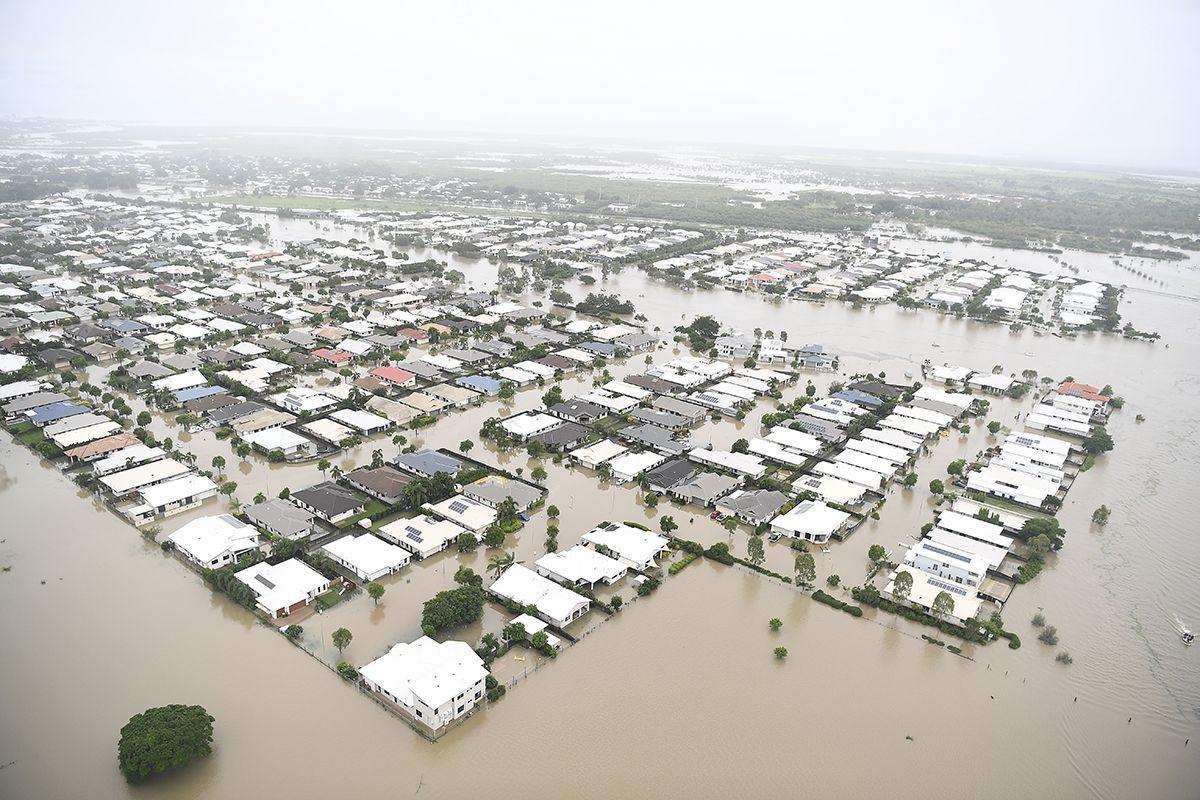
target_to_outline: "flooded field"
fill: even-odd
[[[932,774],[968,797],[1194,797],[1200,776],[1200,749],[1184,745],[1200,733],[1200,667],[1169,624],[1173,614],[1200,625],[1200,531],[1190,507],[1200,475],[1200,308],[1196,264],[1152,264],[1165,285],[1118,270],[1107,257],[1071,254],[1071,264],[1131,287],[1120,311],[1135,326],[1164,334],[1159,345],[1089,334],[1066,340],[889,307],[856,309],[840,303],[766,303],[758,296],[718,291],[681,293],[630,269],[595,287],[623,294],[663,332],[708,312],[730,327],[787,331],[790,340],[819,342],[841,357],[840,375],[882,370],[896,380],[926,359],[1112,384],[1127,403],[1107,427],[1118,446],[1078,479],[1058,517],[1068,533],[1066,546],[1035,582],[1016,589],[1003,617],[1025,646],[967,647],[962,658],[920,640],[924,629],[871,609],[858,621],[744,570],[701,560],[622,612],[435,745],[427,742],[323,666],[337,656],[328,633],[343,625],[355,634],[343,657],[358,665],[419,632],[420,602],[451,583],[459,562],[485,572],[488,553],[444,553],[384,581],[388,592],[377,607],[364,595],[304,622],[307,658],[246,611],[210,591],[199,578],[8,437],[0,437],[0,566],[0,693],[0,797],[448,797],[516,794],[541,797],[929,796]],[[116,769],[116,733],[133,712],[169,702],[202,703],[216,718],[215,754],[187,770],[131,791]],[[894,549],[933,517],[927,478],[944,476],[949,461],[974,455],[991,441],[984,423],[943,439],[916,466],[923,479],[915,490],[892,489],[880,517],[816,558],[818,575],[859,582],[871,543]],[[683,536],[708,544],[730,536],[703,513],[666,503],[647,509],[633,488],[601,485],[591,472],[546,462],[549,502],[562,509],[560,549],[602,520],[634,520],[656,528],[661,514],[674,515]],[[271,465],[256,456],[241,462],[210,432],[183,435],[171,419],[154,413],[155,436],[173,435],[204,467],[221,454],[242,501],[320,480],[316,465]],[[497,411],[494,402],[441,419],[409,440],[433,447],[454,447]],[[692,438],[722,446],[755,433],[767,399],[744,421],[706,424]],[[1075,664],[1061,667],[1028,622],[1040,609],[1057,628]],[[544,553],[544,511],[509,540],[526,564]],[[323,224],[265,217],[280,238],[336,237]],[[377,436],[334,460],[345,468],[369,462],[372,450],[396,451],[389,438]],[[494,286],[496,265],[457,258],[454,264],[476,288]],[[514,650],[495,669],[504,677],[518,678],[538,665],[530,654]],[[535,461],[478,446],[471,456],[528,472]],[[990,418],[1010,424],[1030,400],[993,399]],[[793,554],[784,544],[767,544],[767,566],[787,572]],[[164,523],[164,534],[227,503],[224,498]],[[995,250],[992,255],[1036,268],[1045,255]],[[512,411],[539,406],[541,389],[518,391]],[[615,377],[646,369],[639,355],[609,368]],[[1089,523],[1101,502],[1114,511],[1105,529]],[[566,395],[592,383],[585,374],[563,382]],[[467,641],[498,624],[489,611]],[[777,644],[791,651],[786,663],[770,657]],[[839,375],[812,374],[821,390]],[[771,616],[785,623],[775,634],[766,625]],[[940,252],[975,246],[930,244]],[[744,531],[730,545],[744,553]],[[670,344],[653,359],[673,358]]]

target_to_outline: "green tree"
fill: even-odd
[[[459,552],[472,552],[481,544],[474,534],[465,531],[458,535],[455,541]]]
[[[913,576],[907,571],[900,571],[895,576],[893,580],[893,595],[900,604],[905,603],[912,590],[913,584]]]
[[[118,749],[119,768],[129,783],[139,783],[156,774],[183,767],[211,753],[214,718],[200,705],[171,704],[167,706],[151,708],[134,716],[121,728]]]
[[[333,464],[327,459],[321,459],[317,465],[320,472],[324,478],[327,472]]]
[[[150,424],[152,417],[150,413],[146,411],[142,411],[137,415],[136,422],[139,427],[144,427]]]
[[[384,595],[386,590],[382,584],[376,581],[373,581],[367,584],[367,593],[377,606],[379,601]]]
[[[749,537],[747,548],[747,555],[752,564],[759,565],[765,560],[765,551],[762,537],[756,534],[754,534]]]
[[[515,555],[511,552],[505,552],[489,558],[488,567],[488,572],[492,575],[493,579],[497,579],[510,567],[515,563]]]
[[[1082,443],[1084,450],[1090,455],[1098,455],[1112,450],[1114,446],[1114,442],[1110,435],[1102,428],[1098,428],[1089,436]]]
[[[481,541],[487,548],[492,549],[502,547],[505,540],[505,534],[499,525],[493,524],[487,528]]]
[[[540,463],[531,470],[530,477],[536,482],[542,482],[548,477],[548,473],[544,467]]]
[[[679,528],[672,515],[666,515],[660,518],[660,530],[666,535],[670,536],[671,532]]]
[[[932,604],[932,610],[935,616],[944,617],[952,615],[955,605],[954,600],[950,593],[942,590],[935,598]]]
[[[1066,533],[1056,518],[1050,517],[1037,517],[1026,520],[1017,534],[1027,541],[1031,541],[1035,536],[1042,535],[1048,539],[1052,547],[1057,548],[1061,546]]]
[[[747,439],[743,438],[740,438],[735,441],[731,447],[731,452],[745,454],[749,452],[749,443]]]
[[[910,488],[916,485],[919,479],[918,474],[914,471],[910,471],[905,476],[902,482],[904,486]]]
[[[929,487],[930,492],[936,495],[940,495],[943,494],[945,489],[944,484],[940,479],[935,479],[930,482]]]
[[[776,631],[780,630],[783,624],[779,618],[773,618],[769,620],[769,626],[772,631]]]
[[[482,583],[482,579],[475,572],[472,568],[466,565],[460,565],[457,569],[453,577],[454,582],[460,585],[474,584],[478,584]]]
[[[1095,510],[1092,515],[1092,521],[1096,524],[1102,526],[1106,525],[1110,516],[1110,510],[1107,506],[1103,504]]]
[[[460,442],[459,445],[460,452],[467,454],[475,446],[472,440],[467,439]]]
[[[949,463],[947,467],[948,474],[958,476],[962,475],[966,462],[962,459],[958,459]]]
[[[332,642],[338,650],[340,654],[351,642],[353,637],[351,632],[344,627],[340,627],[332,633]]]
[[[508,400],[514,397],[515,391],[512,383],[507,381],[502,383],[498,395],[501,400]]]
[[[812,555],[807,552],[798,552],[795,557],[794,568],[796,575],[796,584],[806,587],[811,587],[816,579],[816,573],[815,562]]]
[[[645,503],[647,507],[652,508],[656,507],[659,501],[659,497],[657,493],[653,492],[647,492],[644,498]]]
[[[218,471],[218,474],[223,474],[224,467],[226,466],[226,459],[222,456],[218,455],[213,457],[211,463],[212,467]]]
[[[775,657],[780,660],[786,659],[788,652],[787,648],[782,646],[777,646],[773,651]]]
[[[484,600],[483,588],[475,584],[467,584],[455,589],[441,591],[424,603],[422,617],[422,631],[427,635],[432,636],[438,631],[446,628],[470,624],[478,620],[482,615]]]
[[[999,421],[993,420],[988,423],[987,428],[990,433],[994,435],[999,433],[1001,429],[1002,425]]]
[[[868,558],[872,563],[877,565],[883,561],[886,557],[886,550],[882,544],[872,544],[868,551]]]
[[[560,515],[560,511],[557,506],[552,504],[548,506],[546,512],[548,517],[552,519],[556,518]]]

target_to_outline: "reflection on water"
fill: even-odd
[[[202,765],[137,791],[155,797],[307,797],[400,795],[459,797],[495,793],[496,779],[537,752],[545,768],[521,770],[522,793],[534,797],[579,796],[727,797],[758,793],[876,798],[885,779],[889,796],[926,798],[926,781],[911,778],[918,758],[923,773],[957,776],[965,795],[987,797],[1194,797],[1200,762],[1182,740],[1199,732],[1200,670],[1168,625],[1171,613],[1200,625],[1200,547],[1189,504],[1200,473],[1195,444],[1200,438],[1200,334],[1196,304],[1160,295],[1139,295],[1127,315],[1136,326],[1161,330],[1170,348],[1097,336],[1061,339],[885,307],[857,310],[839,304],[765,303],[756,297],[720,292],[675,293],[631,271],[610,277],[603,288],[627,295],[662,330],[709,311],[734,328],[786,330],[791,340],[820,342],[842,356],[842,375],[813,375],[819,390],[848,373],[883,370],[896,377],[927,359],[1113,384],[1128,402],[1109,425],[1118,447],[1076,482],[1060,515],[1069,544],[1034,583],[1018,588],[1003,615],[1026,644],[1019,650],[971,647],[961,659],[919,640],[922,630],[873,611],[857,621],[751,574],[702,561],[670,579],[654,597],[639,601],[434,747],[240,609],[213,593],[194,575],[6,437],[0,437],[0,488],[3,492],[4,563],[14,568],[0,576],[0,710],[0,783],[0,797],[115,797],[130,793],[114,767],[112,743],[126,718],[149,705],[201,702],[216,716],[216,752]],[[333,661],[332,631],[344,624],[355,636],[343,657],[358,665],[419,632],[420,603],[452,582],[458,564],[486,571],[486,551],[446,553],[390,578],[378,607],[364,596],[305,620],[304,648]],[[700,512],[662,502],[652,510],[628,487],[599,485],[593,474],[544,461],[551,501],[562,510],[560,549],[602,519],[655,520],[670,513],[688,538],[745,548],[745,532],[729,535]],[[871,543],[894,549],[932,517],[927,491],[898,489],[889,494],[880,520],[866,523],[849,541],[817,555],[818,573],[859,582]],[[316,464],[269,465],[257,457],[235,463],[228,443],[203,430],[186,441],[202,469],[218,454],[228,459],[242,500],[320,481]],[[472,438],[494,404],[449,415],[411,439],[436,448]],[[978,453],[991,439],[979,424],[968,435],[944,438],[917,467],[924,479],[942,475],[950,461]],[[695,438],[723,447],[753,432],[768,400],[746,421],[709,424]],[[546,518],[539,513],[508,542],[526,564],[543,554]],[[1076,663],[1058,666],[1027,621],[1043,609]],[[395,447],[384,438],[366,441],[337,460],[345,468],[370,461],[371,449]],[[535,465],[524,453],[497,454],[481,443],[473,454],[528,471]],[[991,417],[1010,425],[1029,402],[996,399]],[[495,265],[475,261],[462,267],[477,286],[494,280]],[[769,543],[766,566],[790,572],[791,550]],[[173,420],[152,410],[154,435],[182,437]],[[165,523],[166,531],[224,507],[224,499]],[[463,632],[464,639],[498,627],[504,616],[490,607],[483,623]],[[527,389],[515,396],[514,411],[539,406],[541,390]],[[1090,512],[1102,502],[1114,510],[1107,528],[1093,527]],[[609,368],[617,377],[646,368],[640,358]],[[508,659],[496,671],[514,677],[533,667]],[[584,375],[566,381],[567,395],[591,386]],[[779,643],[791,652],[784,664],[770,656]],[[302,223],[271,218],[274,232]],[[785,627],[772,634],[765,621],[777,615]],[[1014,262],[1043,255],[1004,252]]]

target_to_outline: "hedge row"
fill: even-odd
[[[672,564],[667,568],[670,575],[676,575],[699,557],[697,553],[688,551],[679,561]]]
[[[813,599],[817,601],[846,612],[856,617],[861,617],[863,612],[861,607],[851,604],[845,602],[824,592],[823,590],[817,589],[811,595]]]

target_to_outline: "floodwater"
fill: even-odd
[[[1200,668],[1170,626],[1172,613],[1200,626],[1198,529],[1190,507],[1199,475],[1197,395],[1200,390],[1200,304],[1177,297],[1131,291],[1122,312],[1136,326],[1165,334],[1159,345],[1096,336],[1062,339],[887,307],[856,309],[840,304],[766,303],[758,297],[724,292],[677,293],[628,270],[596,288],[621,292],[664,331],[703,312],[741,329],[787,330],[789,339],[820,342],[842,356],[842,376],[812,375],[819,388],[851,373],[882,370],[896,380],[926,359],[1112,384],[1128,402],[1108,426],[1118,447],[1077,480],[1061,513],[1068,544],[1034,583],[1017,588],[1003,615],[1025,646],[967,647],[964,659],[922,642],[923,629],[871,611],[858,621],[756,575],[702,561],[667,579],[657,594],[633,604],[438,743],[432,745],[248,614],[207,589],[199,578],[28,452],[0,436],[0,566],[0,694],[0,797],[438,797],[517,793],[527,797],[744,796],[928,797],[944,784],[969,797],[1195,797],[1200,751],[1184,744],[1200,732]],[[363,595],[305,623],[305,649],[332,662],[328,632],[344,624],[355,634],[343,657],[358,665],[417,633],[421,601],[450,584],[459,562],[485,571],[488,552],[443,554],[391,578],[378,607]],[[170,702],[201,703],[217,718],[214,756],[185,771],[131,790],[116,770],[117,730],[138,710]],[[969,435],[946,437],[918,462],[919,488],[891,492],[880,517],[817,558],[819,578],[835,572],[848,584],[860,582],[872,542],[894,549],[933,517],[926,485],[950,461],[987,447],[989,434],[980,422]],[[729,535],[704,515],[663,503],[649,510],[630,487],[600,487],[591,473],[546,462],[551,502],[562,509],[560,549],[601,520],[635,520],[656,527],[659,515],[672,514],[686,537],[710,544]],[[154,432],[174,435],[207,467],[213,455],[225,455],[241,500],[316,481],[316,466],[242,462],[209,432],[182,438],[172,420],[155,415]],[[497,410],[494,403],[450,415],[411,438],[429,446],[455,446]],[[723,446],[757,431],[765,400],[747,420],[706,425],[693,438]],[[526,564],[544,553],[544,511],[509,541]],[[1170,292],[1194,295],[1195,265],[1161,265]],[[1040,645],[1029,619],[1040,609],[1061,633],[1057,649]],[[470,455],[529,472],[534,463],[523,454],[496,455],[478,443]],[[337,459],[346,466],[368,462],[373,448],[396,449],[382,436]],[[996,399],[990,416],[1007,424],[1030,402]],[[494,280],[495,265],[459,263],[476,286]],[[768,565],[787,572],[792,552],[768,543]],[[167,533],[197,514],[217,513],[224,499],[164,523]],[[509,655],[496,669],[507,678],[533,669]],[[1090,512],[1103,502],[1114,511],[1107,528],[1091,526]],[[519,391],[512,410],[537,406],[541,389]],[[639,355],[609,369],[617,376],[645,368]],[[464,639],[498,627],[501,616],[491,612]],[[1072,263],[1109,270],[1107,259],[1082,255]],[[567,395],[591,382],[581,375],[568,380]],[[1052,659],[1063,648],[1075,658],[1067,668]],[[791,652],[783,663],[770,655],[777,644]],[[1003,251],[1013,262],[1040,255]],[[777,634],[766,627],[772,616],[785,622]],[[737,532],[732,546],[744,551],[745,532]],[[652,357],[672,358],[669,344]]]

